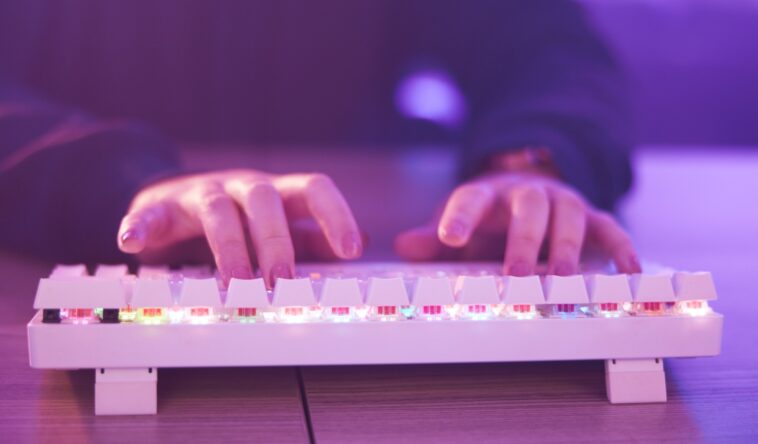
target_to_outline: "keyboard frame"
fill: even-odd
[[[336,322],[324,319],[299,322],[243,322],[219,320],[206,324],[176,323],[152,324],[133,323],[43,323],[41,308],[27,325],[30,366],[39,369],[95,369],[95,415],[157,414],[157,374],[159,368],[414,364],[586,360],[605,360],[606,395],[611,403],[663,402],[667,400],[663,358],[714,356],[720,354],[724,317],[712,310],[694,316],[669,310],[664,314],[636,314],[610,318],[590,315],[538,317],[527,319],[499,316],[488,319],[427,320],[420,317],[383,322],[371,319]],[[372,271],[413,269],[417,278],[450,264],[421,264],[374,263],[358,265],[354,268],[364,276]],[[100,297],[107,288],[62,285],[63,292]],[[299,269],[305,273],[340,273],[346,266],[310,264]],[[496,275],[500,264],[472,264],[468,267],[481,267]],[[708,281],[709,292],[708,300],[716,297],[712,281]]]
[[[378,321],[275,323],[218,322],[211,324],[173,324],[147,325],[131,323],[115,324],[43,324],[40,311],[28,325],[30,363],[33,368],[64,369],[113,367],[119,368],[336,365],[543,361],[714,356],[720,353],[723,316],[715,312],[696,317],[685,315],[648,316],[627,316],[616,318],[558,318],[427,321],[422,320],[383,322]]]

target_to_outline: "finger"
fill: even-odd
[[[396,238],[394,244],[395,250],[400,257],[407,260],[416,261],[424,261],[438,259],[441,254],[443,247],[438,237],[434,226],[424,226],[408,230],[399,234]]]
[[[547,229],[549,214],[549,200],[544,188],[537,186],[527,186],[521,185],[508,189],[509,226],[507,236],[504,266],[504,272],[509,275],[522,276],[533,274],[538,258],[539,251]]]
[[[592,236],[595,241],[603,251],[612,257],[617,269],[621,273],[641,273],[641,268],[636,251],[629,236],[625,231],[610,214],[598,211],[592,211],[588,214],[587,225],[587,230],[588,236]]]
[[[484,182],[463,184],[454,190],[447,202],[438,226],[438,236],[441,242],[452,247],[461,247],[468,242],[472,234],[486,213],[491,207],[495,197],[494,190]]]
[[[161,202],[131,209],[124,217],[121,222],[118,232],[118,245],[122,252],[133,254],[139,253],[149,246],[158,246],[166,243],[166,238],[170,231],[171,219],[169,207]]]
[[[252,279],[252,269],[244,235],[244,231],[236,204],[219,184],[202,186],[194,192],[194,201],[196,213],[204,232],[218,269],[223,280],[227,285],[231,278]]]
[[[552,195],[550,246],[548,273],[563,276],[574,274],[578,272],[582,248],[586,227],[586,206],[582,198],[570,191],[558,191]]]
[[[321,174],[314,174],[309,177],[305,184],[303,192],[309,210],[323,231],[332,249],[337,256],[343,259],[353,259],[359,257],[362,253],[363,246],[360,232],[351,210],[342,194],[330,178]]]
[[[268,182],[234,183],[230,188],[230,192],[243,209],[248,221],[249,230],[260,269],[269,288],[273,287],[278,278],[291,278],[294,274],[295,257],[293,243],[288,226],[288,222],[280,195],[276,188]]]

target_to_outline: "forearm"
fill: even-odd
[[[120,260],[114,234],[120,217],[126,209],[132,196],[145,184],[161,176],[178,172],[179,165],[172,145],[147,127],[127,123],[98,121],[82,113],[47,104],[18,90],[5,86],[0,93],[0,181],[0,247],[56,261],[97,261]]]
[[[483,91],[474,96],[474,104],[466,139],[465,173],[468,177],[480,171],[492,155],[528,147],[545,147],[562,179],[576,188],[597,207],[611,209],[630,186],[629,150],[631,145],[626,90],[623,75],[609,52],[576,5],[566,2],[555,3],[556,8],[550,9],[536,3],[525,2],[519,10],[519,22],[508,35],[502,36],[503,44],[490,57],[510,60],[511,64],[499,63],[491,84],[475,85]]]

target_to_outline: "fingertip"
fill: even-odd
[[[228,288],[230,282],[232,278],[237,279],[249,280],[253,278],[253,274],[252,270],[249,266],[241,265],[232,267],[231,269],[225,269],[219,268],[220,273],[225,287]]]
[[[637,274],[643,272],[638,258],[636,253],[631,253],[621,257],[621,258],[616,261],[616,264],[619,272],[627,274]]]
[[[548,267],[548,274],[559,276],[568,276],[576,274],[578,271],[578,265],[571,262],[565,261],[559,261],[552,264]]]
[[[121,251],[126,253],[135,254],[141,252],[145,246],[145,235],[144,231],[136,227],[130,227],[123,231],[118,238],[118,245]]]
[[[521,277],[528,276],[532,274],[535,267],[524,261],[519,261],[511,263],[506,262],[504,265],[504,273],[505,275]]]
[[[294,276],[293,267],[289,264],[284,263],[280,263],[273,266],[268,274],[264,274],[268,289],[269,288],[272,290],[278,279],[282,278],[286,279],[290,279]]]
[[[437,236],[442,243],[451,247],[462,247],[467,243],[469,235],[469,230],[467,225],[461,221],[456,219],[443,223],[441,222],[437,231]]]
[[[394,244],[396,253],[401,257],[408,260],[417,261],[432,260],[440,254],[441,245],[432,228],[431,233],[422,228],[417,228],[400,233],[395,239]]]
[[[341,251],[341,255],[343,259],[354,259],[358,258],[362,255],[363,251],[363,244],[362,239],[359,233],[350,232],[344,235],[342,240]]]

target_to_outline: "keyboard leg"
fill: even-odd
[[[157,368],[133,368],[125,369],[101,368],[96,370],[95,395],[95,415],[122,415],[145,414],[157,414]]]
[[[613,404],[628,403],[642,403],[663,402],[667,401],[666,386],[663,365],[663,359],[655,358],[653,359],[613,359],[605,361],[606,389],[609,402]]]

